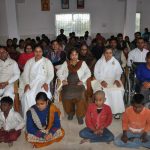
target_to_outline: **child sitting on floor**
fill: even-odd
[[[61,128],[60,117],[61,112],[59,110],[48,98],[45,92],[39,92],[35,98],[36,104],[34,105],[28,110],[27,115],[26,128],[27,132],[26,137],[27,141],[31,143],[34,146],[32,147],[38,148],[42,147],[47,146],[55,142],[57,142],[61,141],[65,134],[63,129]]]
[[[114,142],[116,146],[125,147],[134,148],[145,147],[150,148],[150,136],[147,135],[148,132],[150,128],[150,110],[144,107],[144,96],[141,94],[136,94],[133,96],[132,105],[133,106],[128,107],[123,115],[122,121],[123,135],[117,137]]]
[[[20,135],[21,133],[21,128],[22,130],[25,124],[23,119],[20,115],[19,113],[15,112],[12,108],[13,104],[13,100],[9,97],[3,97],[0,102],[1,102],[0,108],[1,106],[0,117],[0,142],[4,142],[9,144],[9,146],[12,146],[13,145],[13,141],[16,141]]]
[[[86,114],[85,120],[87,127],[82,130],[81,130],[79,134],[81,138],[83,138],[83,140],[81,142],[81,144],[85,142],[109,142],[113,141],[114,137],[113,134],[106,128],[111,124],[112,120],[112,114],[111,109],[108,105],[104,104],[105,100],[105,93],[102,91],[97,91],[94,95],[94,103],[89,104]]]

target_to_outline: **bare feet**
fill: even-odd
[[[82,139],[80,142],[80,144],[86,143],[86,142],[90,143],[90,140],[88,139]]]
[[[32,148],[35,148],[35,146],[36,145],[32,144]]]
[[[13,146],[13,142],[11,142],[7,144],[9,145],[7,146],[12,147]]]

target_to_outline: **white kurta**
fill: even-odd
[[[111,107],[113,114],[121,113],[125,110],[123,98],[124,93],[124,89],[122,85],[119,89],[116,85],[113,84],[115,80],[119,80],[121,84],[120,78],[122,73],[122,69],[118,61],[113,57],[107,63],[104,56],[102,56],[102,58],[98,60],[98,61],[95,66],[94,73],[94,77],[95,75],[96,80],[92,81],[91,85],[92,83],[93,92],[95,92],[99,90],[104,90],[106,97],[106,101],[105,103],[109,105]],[[108,87],[107,88],[103,88],[100,83],[103,81],[106,81],[108,85]]]
[[[68,65],[67,67],[67,62],[65,61],[60,67],[57,72],[57,76],[60,81],[60,84],[58,85],[56,85],[55,98],[56,100],[57,98],[59,102],[59,95],[62,85],[62,81],[64,80],[68,81],[67,80],[69,74]],[[85,62],[83,61],[81,66],[79,70],[78,69],[77,74],[78,76],[80,81],[82,81],[84,86],[85,86],[85,88],[87,87],[86,84],[87,79],[91,77],[91,73],[89,68]]]
[[[81,66],[79,70],[77,72],[78,76],[80,81],[82,81],[86,89],[86,82],[89,77],[91,77],[91,73],[89,68],[85,62],[83,61]],[[64,80],[68,81],[67,80],[69,74],[68,65],[67,67],[67,62],[65,61],[58,70],[57,73],[58,78],[62,81]]]
[[[5,82],[9,81],[7,82],[9,83],[4,89],[0,89],[0,97],[5,96],[10,96],[13,100],[14,98],[14,82],[19,79],[20,73],[19,67],[18,66],[16,62],[12,59],[8,57],[5,61],[2,61],[0,58],[0,83]]]
[[[27,110],[33,105],[35,104],[35,98],[37,94],[37,93],[41,92],[45,92],[47,94],[48,98],[51,98],[50,87],[49,85],[49,89],[47,93],[42,86],[44,83],[48,83],[46,84],[50,85],[50,83],[53,79],[54,75],[54,71],[53,66],[51,62],[51,61],[46,58],[43,57],[38,61],[36,63],[35,58],[30,58],[32,59],[28,60],[25,66],[23,74],[23,81],[24,85],[29,84],[30,86],[30,90],[26,91],[22,96],[21,98],[22,108],[24,118],[25,118]]]
[[[0,128],[2,128],[3,126],[4,130],[8,131],[12,129],[19,130],[24,128],[25,124],[24,120],[23,119],[19,113],[14,111],[12,108],[9,113],[7,118],[5,120],[4,114],[1,110],[0,113]]]
[[[131,66],[131,61],[136,62],[146,62],[146,58],[145,60],[146,57],[146,53],[147,55],[148,51],[149,50],[143,49],[143,51],[142,51],[137,48],[135,48],[135,49],[129,52],[128,57],[128,66]]]

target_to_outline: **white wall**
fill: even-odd
[[[145,27],[148,27],[150,31],[150,18],[149,20],[150,16],[150,0],[138,0],[137,11],[137,12],[141,13],[141,32],[143,32]]]
[[[8,35],[10,39],[11,37],[11,39],[15,37],[18,39],[20,38],[18,32],[18,27],[17,18],[16,14],[17,16],[16,11],[16,0],[5,0],[6,2],[6,10],[7,16],[8,30]]]
[[[130,40],[134,40],[135,25],[136,19],[137,5],[137,0],[126,0],[126,4],[125,17],[124,32],[124,36],[126,36],[126,35],[130,37]]]
[[[0,45],[1,43],[5,43],[5,42],[8,36],[7,19],[6,15],[6,11],[5,7],[6,9],[5,0],[0,0]]]
[[[107,36],[108,35],[115,34],[119,32],[123,33],[124,25],[124,19],[125,3],[124,1],[116,0],[85,0],[85,9],[77,9],[76,2],[76,0],[70,0],[70,8],[68,9],[61,9],[61,0],[50,0],[51,2],[50,6],[51,4],[50,12],[42,12],[41,9],[41,0],[25,0],[25,3],[17,4],[18,22],[20,36],[32,36],[44,33],[46,34],[50,34],[51,36],[55,36],[55,14],[60,13],[72,13],[81,12],[90,13],[91,15],[91,33],[94,34],[98,32],[102,33]]]
[[[61,0],[50,0],[51,4],[51,10],[47,12],[41,11],[41,0],[17,0],[17,7],[17,11],[18,34],[22,37],[35,37],[36,35],[40,35],[44,33],[49,35],[50,37],[54,37],[55,35],[55,14],[62,13],[90,13],[91,15],[91,31],[92,35],[94,35],[98,32],[102,33],[103,35],[107,37],[112,34],[117,34],[115,33],[122,32],[122,34],[124,30],[125,8],[125,1],[127,0],[85,0],[85,9],[77,9],[76,6],[76,0],[69,0],[70,2],[70,8],[68,9],[61,9]],[[149,8],[150,4],[150,0],[138,0],[137,8],[137,12],[141,12],[141,32],[146,27],[150,28],[150,22],[149,18],[150,10]],[[8,39],[8,25],[7,18],[8,20],[6,9],[6,5],[5,0],[0,0],[0,45],[7,37]]]

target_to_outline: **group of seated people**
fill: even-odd
[[[58,142],[63,138],[65,133],[60,123],[60,118],[61,112],[54,104],[58,101],[62,103],[64,111],[67,115],[68,120],[72,120],[76,113],[78,124],[84,124],[84,116],[87,127],[78,134],[83,138],[80,143],[89,142],[110,142],[114,140],[114,142],[117,146],[136,147],[150,147],[150,140],[147,132],[150,130],[149,109],[144,107],[145,101],[150,101],[150,54],[149,50],[145,49],[145,41],[139,34],[141,33],[135,33],[135,41],[131,42],[127,36],[125,41],[122,34],[118,34],[117,37],[112,36],[111,38],[107,40],[98,33],[93,41],[86,31],[84,36],[79,38],[75,36],[75,32],[71,33],[69,39],[63,34],[64,30],[60,30],[61,33],[56,40],[50,41],[47,36],[43,35],[41,40],[40,37],[36,37],[37,43],[36,45],[34,40],[29,38],[25,40],[20,40],[19,47],[9,39],[7,42],[7,46],[0,46],[0,97],[1,101],[0,122],[0,142],[5,142],[11,144],[20,136],[21,130],[25,125],[26,127],[25,137],[27,141],[31,143],[36,148],[46,146],[54,142]],[[132,65],[132,62],[144,62],[136,69],[137,78],[139,82],[140,89],[138,93],[133,96],[133,99],[129,108],[125,109],[124,98],[124,88],[121,79],[123,73],[123,69]],[[123,112],[122,124],[123,128],[123,136],[114,138],[114,135],[107,128],[112,122],[112,117],[118,120]],[[19,97],[21,104],[21,109],[19,113],[14,111],[12,107],[15,99],[14,89],[14,85],[17,80],[19,80]],[[18,58],[13,56],[17,53],[19,53]],[[24,47],[24,53],[21,52]],[[56,92],[59,96],[56,98]],[[135,47],[132,51],[131,47]]]

